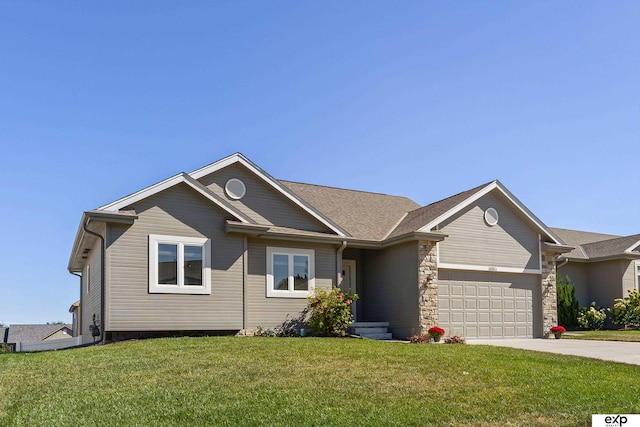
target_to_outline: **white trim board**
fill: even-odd
[[[540,274],[542,273],[541,269],[533,269],[510,267],[492,266],[470,265],[465,264],[443,263],[438,263],[438,269],[464,270],[475,271],[493,272],[504,273],[513,273],[536,274]]]

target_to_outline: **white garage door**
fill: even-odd
[[[458,335],[468,338],[488,338],[533,337],[533,301],[539,279],[538,275],[445,270],[440,270],[438,279],[439,325],[445,329],[447,335]]]

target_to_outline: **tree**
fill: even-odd
[[[575,290],[568,275],[563,280],[556,274],[557,310],[558,308],[558,320],[559,324],[567,328],[574,328],[578,326],[578,318],[580,311],[579,303],[575,295]]]

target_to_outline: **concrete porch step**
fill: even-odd
[[[351,328],[362,327],[387,327],[389,326],[389,322],[366,322],[356,321],[358,322],[353,322],[350,326]]]
[[[350,332],[355,335],[359,336],[362,338],[377,340],[388,340],[392,339],[392,334],[388,332],[389,322],[355,322],[349,326]]]
[[[352,328],[352,333],[357,334],[355,335],[368,334],[374,334],[387,333],[387,327],[354,327],[356,328]]]

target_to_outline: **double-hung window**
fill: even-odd
[[[211,270],[210,261],[211,257],[210,240],[205,238],[197,238],[159,235],[149,235],[149,293],[211,294]]]
[[[315,258],[313,250],[290,248],[267,247],[267,297],[304,298],[308,297],[314,289],[315,281]]]
[[[640,261],[636,261],[635,264],[635,281],[636,289],[640,291]]]

